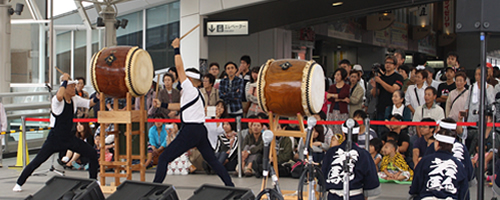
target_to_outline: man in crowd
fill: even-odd
[[[438,88],[437,92],[437,97],[436,101],[444,110],[446,106],[446,102],[449,94],[452,90],[456,89],[455,78],[455,74],[456,70],[452,67],[448,67],[447,66],[445,75],[447,80],[439,85]]]

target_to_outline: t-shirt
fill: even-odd
[[[194,123],[204,123],[205,121],[204,102],[203,97],[197,88],[194,87],[189,79],[186,78],[181,84],[182,88],[180,102],[181,109],[182,108],[189,103],[194,100],[199,96],[199,99],[192,105],[182,111],[181,119],[183,122]]]
[[[50,127],[54,128],[56,119],[54,116],[55,115],[57,116],[61,114],[64,110],[65,100],[59,101],[58,100],[56,96],[52,97],[51,110],[54,115],[50,115]],[[89,99],[85,99],[79,96],[76,95],[71,98],[73,105],[73,113],[76,113],[78,107],[89,108],[90,101]]]
[[[444,96],[448,96],[451,91],[455,89],[456,89],[456,85],[454,81],[451,85],[448,85],[445,81],[438,86],[437,93],[437,98],[438,98],[444,95]],[[439,103],[440,106],[445,110],[446,102],[442,103]]]
[[[380,92],[378,98],[378,103],[376,109],[377,109],[377,113],[385,113],[385,110],[387,106],[391,106],[393,105],[392,98],[392,93],[391,93],[386,90],[379,84],[378,82],[376,86]],[[387,76],[381,76],[381,79],[392,87],[396,83],[401,89],[403,85],[403,78],[400,74],[396,73],[391,74],[393,75]]]
[[[424,156],[427,148],[427,142],[424,137],[425,136],[422,136],[418,138],[413,145],[413,149],[418,149],[419,151],[419,158]]]
[[[409,145],[410,143],[410,138],[406,132],[407,131],[401,131],[398,138],[396,138],[397,140],[397,145],[400,146],[404,143],[402,142],[408,142]],[[406,157],[408,157],[410,155],[410,151],[412,151],[408,148],[406,152],[402,154]],[[384,141],[387,141],[387,134],[385,134],[380,138]]]

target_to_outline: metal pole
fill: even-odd
[[[370,136],[369,131],[370,133],[370,121],[369,117],[367,117],[364,122],[365,126],[365,148],[369,153],[370,149],[369,151]]]
[[[480,86],[480,96],[479,101],[480,99],[479,110],[479,136],[478,134],[479,142],[479,146],[478,167],[479,169],[477,193],[477,200],[484,200],[484,158],[485,154],[484,149],[484,137],[486,128],[485,113],[485,106],[486,100],[485,102],[486,78],[486,39],[485,32],[480,32],[480,38],[481,50],[480,48],[481,77],[479,82]]]
[[[100,14],[104,21],[105,25],[105,47],[116,46],[117,44],[116,30],[115,26],[116,20],[116,12],[112,6],[113,5],[107,5],[106,7]]]
[[[238,166],[237,164],[238,172],[238,178],[242,178],[242,143],[243,139],[241,133],[241,116],[237,116],[236,119],[237,126],[237,130],[238,144]]]
[[[7,4],[7,0],[0,0],[0,58],[0,71],[1,69],[0,76],[0,92],[10,92],[11,74],[11,44],[10,46],[11,40],[11,16],[8,9],[12,7]]]
[[[495,127],[496,117],[496,108],[495,104],[493,104],[492,109],[493,113],[492,118],[493,125],[492,130],[493,130],[492,141],[492,150],[494,150],[490,153],[493,153],[492,162],[492,178],[491,180],[493,184],[495,184],[494,181],[496,177],[495,176],[495,158],[497,155],[497,150],[495,145],[496,139],[496,132]],[[492,200],[496,200],[496,196],[494,191],[492,189],[492,196],[493,196]]]
[[[350,155],[350,151],[352,147],[352,136],[353,128],[355,123],[353,119],[349,118],[346,122],[348,129],[346,145],[345,153],[345,157],[343,169],[344,176],[343,185],[344,189],[343,194],[344,192],[343,199],[345,200],[349,200],[350,198],[350,190],[349,186],[350,180],[350,172],[349,165],[351,157]]]
[[[52,86],[54,80],[53,79],[54,74],[53,76],[54,63],[55,59],[54,58],[54,42],[55,38],[54,29],[53,10],[53,8],[54,0],[50,0],[50,14],[49,33],[49,74],[48,76],[49,80],[49,84]]]
[[[22,123],[21,127],[22,131],[21,130],[22,138],[22,155],[23,169],[25,168],[27,164],[26,162],[27,158],[26,151],[26,125],[25,116],[23,116],[21,117]]]

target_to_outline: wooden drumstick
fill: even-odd
[[[160,74],[157,75],[156,90],[155,99],[159,98],[158,97],[158,93],[160,82]]]
[[[193,31],[201,25],[199,24],[197,25],[190,30],[182,36],[178,39],[181,40]]]
[[[53,67],[59,72],[59,73],[64,74],[64,72],[56,66]]]

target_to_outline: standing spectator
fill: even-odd
[[[394,52],[394,56],[397,60],[396,72],[400,72],[400,68],[403,66],[405,61],[406,55],[405,51],[401,49],[399,49]]]
[[[425,104],[424,98],[425,94],[425,90],[427,86],[426,80],[428,75],[427,71],[419,69],[420,70],[416,70],[415,74],[412,76],[415,77],[415,85],[412,85],[408,86],[408,89],[405,96],[405,105],[409,108],[413,115],[415,113],[415,109],[420,106]]]
[[[250,81],[251,78],[250,69],[251,64],[251,60],[250,56],[246,55],[243,55],[240,59],[240,63],[239,70],[236,68],[238,71],[236,72],[236,76],[242,79],[246,82]]]
[[[349,108],[349,117],[351,117],[352,118],[355,111],[361,109],[363,104],[364,91],[359,81],[361,78],[361,74],[359,71],[355,70],[351,70],[349,78],[351,84],[350,89],[349,100],[348,104]]]
[[[85,78],[81,77],[76,77],[78,78],[75,78],[78,82],[75,87],[76,91],[76,95],[77,95],[85,99],[89,99],[89,95],[88,92],[84,91],[83,89],[86,83]],[[88,108],[78,107],[77,110],[75,117],[76,118],[88,118],[89,116],[89,110]]]
[[[445,67],[444,69],[446,70],[441,70],[436,73],[435,81],[439,81],[443,79],[441,77],[446,74],[447,71],[446,71],[448,67],[455,69],[455,73],[459,68],[459,64],[458,59],[459,57],[457,53],[455,52],[449,52],[447,55],[446,62],[447,62]]]
[[[160,90],[158,95],[158,99],[163,103],[179,103],[180,101],[180,92],[176,89],[173,88],[173,82],[175,79],[172,73],[165,73],[163,77],[164,87],[164,89]],[[173,118],[177,118],[178,116],[177,111],[170,110],[162,107],[158,108],[157,108],[153,106],[148,110],[148,115],[154,115],[156,111],[157,112],[160,112],[165,117]]]
[[[430,86],[428,86],[425,91],[425,104],[417,108],[413,117],[413,121],[415,122],[419,122],[424,118],[430,118],[436,120],[434,121],[438,121],[444,118],[444,111],[441,107],[436,105],[435,101],[437,94],[436,89]],[[417,130],[418,137],[421,137],[421,133],[418,127]]]
[[[480,89],[481,67],[477,67],[475,73],[475,78],[476,82],[469,88],[470,90],[468,98],[465,103],[465,109],[467,113],[467,122],[479,122],[479,106],[481,98],[480,97]],[[489,84],[485,84],[486,88],[485,92],[486,96],[485,102],[486,104],[485,106],[492,104],[495,100],[494,87]],[[467,126],[467,137],[466,142],[468,149],[472,150],[470,145],[472,140],[478,133],[478,126]]]
[[[207,74],[202,77],[203,88],[200,89],[200,91],[203,95],[205,102],[205,107],[208,106],[215,106],[218,101],[220,100],[219,95],[219,90],[213,87],[215,82],[215,77],[211,74]]]
[[[376,88],[376,83],[374,77],[368,80],[367,91],[369,91],[365,93],[366,99],[364,106],[365,106],[365,111],[369,116],[371,120],[375,120],[377,116],[376,111],[377,104],[378,98],[378,94],[374,94],[370,92],[373,90],[371,89]]]
[[[258,103],[257,92],[257,80],[260,67],[253,67],[251,71],[251,77],[250,81],[246,83],[245,90],[246,100],[247,98],[249,105],[250,103],[249,108],[247,114],[246,113],[247,116],[256,115],[263,112]]]
[[[403,85],[403,77],[395,72],[395,66],[398,61],[394,56],[387,56],[385,59],[385,67],[386,71],[383,75],[379,72],[377,76],[374,77],[376,83],[377,83],[376,87],[371,90],[372,95],[378,95],[378,103],[376,108],[377,112],[377,119],[382,120],[384,119],[385,111],[386,107],[393,105],[392,101],[387,101],[392,97],[392,93],[396,91],[401,89]]]
[[[244,80],[238,77],[236,73],[238,70],[236,64],[231,61],[225,64],[225,71],[228,77],[221,80],[219,91],[219,97],[225,102],[228,107],[228,112],[229,116],[233,117],[242,116],[243,114],[242,100],[244,92]]]
[[[344,59],[340,61],[338,65],[339,65],[339,68],[343,68],[344,69],[348,72],[350,72],[352,68],[350,61],[346,59]]]
[[[179,83],[178,75],[176,67],[170,67],[167,71],[167,73],[169,73],[173,76],[172,83],[172,88],[174,88],[180,91],[182,89],[181,86],[180,81]]]
[[[406,92],[407,89],[409,85],[410,79],[409,77],[410,69],[407,65],[401,65],[398,70],[399,74],[403,77],[403,84],[402,91]]]
[[[360,77],[358,83],[359,81],[359,85],[363,88],[363,94],[367,93],[366,92],[366,83],[363,77],[364,73],[362,66],[358,64],[357,64],[353,66],[353,70],[355,70],[359,72]],[[363,97],[363,100],[365,100],[365,97]]]
[[[428,86],[434,87],[437,90],[439,86],[440,83],[441,85],[441,82],[439,81],[434,80],[433,77],[433,76],[435,72],[434,68],[430,67],[431,66],[426,66],[425,68],[428,74],[427,80],[426,81]]]
[[[465,108],[467,99],[469,96],[469,89],[465,88],[467,76],[464,72],[457,72],[455,76],[455,79],[456,89],[452,90],[449,94],[449,95],[447,99],[445,113],[446,111],[446,116],[453,119],[456,121],[460,120],[459,119],[460,111],[464,111],[465,113]]]
[[[209,74],[212,74],[216,79],[215,78],[215,83],[213,84],[216,89],[219,89],[220,80],[222,79],[218,78],[220,73],[220,67],[218,63],[216,62],[212,62],[214,63],[210,63],[209,68]]]
[[[446,102],[448,98],[449,94],[452,90],[456,89],[455,76],[455,69],[451,67],[447,67],[446,70],[445,77],[446,75],[446,82],[441,83],[438,87],[437,93],[438,92],[436,101],[446,112]]]
[[[0,101],[0,132],[4,132],[7,131],[8,126],[6,113],[4,107],[2,103]],[[3,156],[3,152],[4,134],[0,135],[0,168],[4,167],[3,166],[2,162]]]
[[[343,68],[338,68],[334,73],[335,84],[331,86],[328,91],[327,98],[332,104],[329,111],[329,116],[330,120],[335,121],[343,121],[347,119],[349,115],[348,112],[348,103],[350,102],[349,97],[349,86],[344,81],[347,76],[347,71]],[[341,132],[341,128],[340,125],[335,125],[332,132],[337,133]]]
[[[156,95],[156,91],[155,91],[157,82],[156,84],[156,80],[153,80],[151,86],[151,87],[147,93],[144,96],[145,102],[144,100],[145,106],[145,110],[149,110],[152,106],[153,99],[154,99]],[[135,100],[135,110],[139,110],[140,108],[140,97],[136,97]],[[152,114],[151,116],[148,117],[152,117]]]

